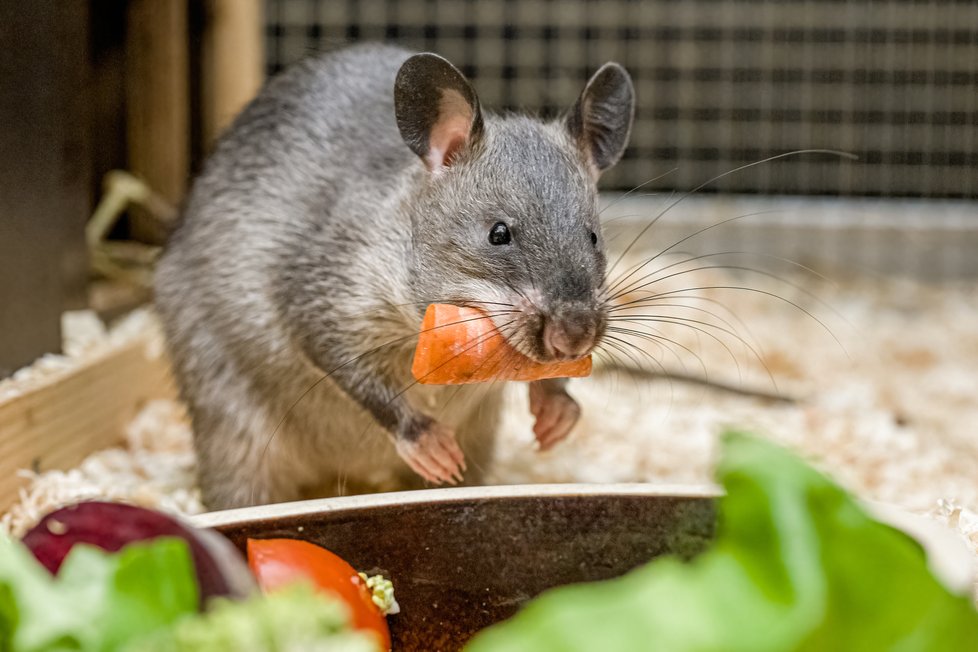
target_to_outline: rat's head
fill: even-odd
[[[608,315],[601,295],[607,261],[597,213],[597,178],[618,160],[627,143],[633,115],[634,95],[630,77],[618,64],[608,63],[595,73],[566,117],[547,123],[525,117],[497,117],[483,114],[473,87],[455,67],[435,54],[419,54],[408,59],[398,73],[394,93],[397,124],[406,143],[422,160],[427,171],[422,190],[412,199],[414,282],[421,298],[429,302],[464,302],[483,307],[515,348],[538,361],[573,359],[588,354],[604,334]]]

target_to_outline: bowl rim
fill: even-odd
[[[528,484],[438,488],[314,499],[207,512],[189,517],[196,527],[220,527],[250,521],[274,519],[322,513],[333,513],[382,507],[459,502],[484,499],[572,497],[589,496],[625,496],[679,498],[716,498],[722,495],[720,488],[713,484],[581,483],[554,483],[550,484]]]

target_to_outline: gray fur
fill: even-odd
[[[418,484],[392,443],[414,441],[439,422],[455,429],[469,460],[466,481],[479,481],[479,467],[488,462],[499,406],[499,386],[432,387],[411,385],[410,364],[423,310],[428,302],[467,302],[497,311],[496,302],[512,304],[521,312],[494,317],[515,346],[537,359],[550,359],[541,339],[545,320],[584,319],[597,340],[606,318],[597,296],[605,266],[602,240],[593,247],[589,233],[599,231],[591,154],[561,121],[544,123],[524,117],[483,115],[485,126],[445,172],[433,175],[405,143],[397,127],[392,93],[398,68],[412,55],[395,47],[359,46],[304,61],[269,82],[223,137],[192,189],[180,224],[170,240],[157,272],[156,303],[163,321],[177,378],[192,417],[204,500],[212,509],[295,499],[314,495]],[[496,221],[509,223],[514,244],[493,247],[485,235]]]

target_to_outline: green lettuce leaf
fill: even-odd
[[[87,545],[75,546],[64,561],[57,578],[53,578],[19,542],[0,538],[0,652],[40,652],[74,650],[97,652],[115,650],[126,641],[166,627],[180,618],[196,612],[198,603],[196,582],[190,553],[185,542],[177,539],[159,539],[146,543],[133,543],[117,553],[108,553]]]
[[[0,538],[0,652],[197,652],[379,652],[380,645],[369,633],[351,631],[346,607],[338,600],[316,594],[311,587],[300,585],[269,596],[258,595],[245,602],[212,600],[206,613],[198,614],[198,593],[191,554],[185,540],[162,538],[128,545],[116,554],[85,545],[74,546],[54,579],[20,542]]]
[[[265,596],[255,596],[244,602],[233,602],[218,599],[212,602],[208,613],[183,619],[173,627],[130,644],[123,652],[380,652],[379,642],[370,633],[353,631],[349,627],[349,617],[344,605],[337,600],[325,598],[303,583]]]
[[[737,433],[725,435],[717,476],[727,492],[719,501],[718,537],[710,549],[688,564],[673,558],[661,558],[617,580],[554,589],[533,601],[511,620],[485,630],[470,643],[466,652],[559,652],[659,650],[670,652],[766,652],[842,650],[935,651],[978,650],[978,616],[969,597],[952,594],[930,574],[922,547],[908,536],[869,517],[845,491],[786,451],[764,441]]]

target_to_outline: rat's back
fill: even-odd
[[[157,272],[157,301],[171,340],[179,350],[182,331],[205,319],[235,335],[240,322],[249,320],[271,325],[289,288],[283,286],[283,265],[316,239],[329,248],[331,242],[348,240],[351,232],[370,233],[370,227],[357,221],[368,205],[377,207],[397,184],[398,176],[419,163],[399,135],[394,114],[393,87],[397,71],[410,52],[386,45],[362,45],[306,59],[269,81],[220,139],[195,184]],[[363,253],[344,246],[327,252],[342,267],[344,258]]]
[[[343,193],[363,184],[381,188],[408,165],[417,163],[398,133],[394,114],[393,87],[398,69],[411,53],[399,48],[382,45],[361,45],[303,60],[271,80],[256,99],[246,108],[219,142],[198,184],[210,188],[223,186],[248,195],[262,195],[274,183],[276,200],[298,202],[321,201],[323,192]]]
[[[289,314],[290,304],[307,303],[306,294],[322,301],[342,301],[344,295],[365,294],[361,288],[368,278],[364,268],[372,257],[388,261],[401,255],[382,251],[387,230],[405,231],[389,223],[397,217],[377,211],[408,171],[421,165],[399,135],[394,113],[393,88],[398,69],[410,53],[390,46],[372,45],[355,47],[306,59],[271,80],[222,136],[191,191],[183,213],[157,268],[156,300],[183,395],[193,415],[198,451],[202,458],[248,459],[249,451],[233,441],[247,442],[246,432],[227,432],[230,424],[249,424],[247,429],[266,438],[287,406],[309,383],[309,365],[299,350],[304,337]],[[313,268],[326,287],[315,287],[302,277],[303,268]],[[333,321],[333,311],[324,308],[323,321]],[[205,485],[221,480],[201,477]],[[364,224],[364,214],[378,222]]]
[[[346,240],[351,231],[370,231],[357,221],[368,204],[376,208],[397,185],[398,176],[419,164],[397,131],[392,94],[397,70],[410,53],[402,49],[383,45],[362,45],[306,59],[269,81],[220,139],[190,193],[180,222],[171,238],[157,275],[157,301],[170,330],[181,329],[205,307],[232,327],[254,309],[266,309],[266,300],[287,291],[281,287],[282,265],[294,257],[295,249],[308,248],[311,239]],[[358,253],[337,247],[335,257]]]

